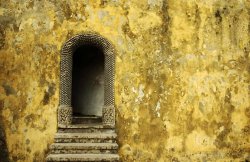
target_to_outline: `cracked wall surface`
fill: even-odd
[[[8,150],[0,151],[0,159],[9,155],[7,160],[20,162],[43,161],[56,131],[56,114],[59,101],[59,73],[60,51],[64,42],[71,37],[82,32],[91,31],[96,32],[105,37],[113,44],[116,50],[115,87],[116,127],[118,135],[119,151],[122,161],[148,162],[183,161],[250,161],[250,97],[249,93],[250,65],[249,61],[250,43],[250,2],[246,0],[135,0],[63,0],[59,1],[51,0],[42,1],[36,0],[0,0],[0,129],[2,145],[6,145]]]

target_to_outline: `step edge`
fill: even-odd
[[[112,159],[119,160],[120,158],[121,157],[117,154],[50,154],[46,157],[46,161],[50,161],[55,159],[62,158],[59,160],[66,158],[68,158],[64,160],[69,160],[70,158],[74,158],[78,159],[77,158],[81,160],[88,159],[94,159],[98,158],[98,160],[107,159],[107,160]]]
[[[53,143],[50,147],[51,150],[57,149],[60,150],[65,149],[80,150],[91,149],[95,150],[100,149],[118,149],[118,147],[119,147],[117,143]],[[89,144],[91,145],[88,145]]]
[[[97,135],[85,134],[80,134],[82,133],[71,135],[70,136],[70,132],[68,135],[55,135],[54,139],[55,137],[55,139],[62,138],[68,138],[66,139],[71,138],[90,138],[88,139],[97,138],[103,138],[101,139],[106,138],[117,138],[117,135],[115,134],[107,135],[109,134],[101,134],[101,133]]]

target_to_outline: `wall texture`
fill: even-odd
[[[116,49],[116,71],[115,90],[118,140],[120,147],[119,151],[122,161],[130,162],[201,161],[241,161],[250,160],[250,61],[249,55],[250,49],[250,1],[246,0],[112,0],[22,0],[0,0],[0,130],[4,130],[1,134],[1,145],[7,145],[8,152],[0,151],[2,160],[7,153],[10,161],[26,162],[43,161],[56,131],[56,115],[59,93],[59,72],[60,50],[65,41],[76,34],[87,31],[93,31],[102,35],[112,42]]]

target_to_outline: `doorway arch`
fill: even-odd
[[[107,127],[114,127],[115,123],[115,118],[114,95],[114,79],[115,57],[115,52],[114,48],[110,42],[105,38],[98,34],[94,33],[83,33],[85,34],[80,34],[73,37],[66,41],[62,48],[61,52],[60,71],[60,92],[58,114],[58,128],[66,128],[72,124],[73,109],[72,104],[72,87],[73,65],[73,56],[76,51],[80,47],[85,46],[89,46],[94,47],[102,52],[104,56],[104,104],[102,110],[102,124]]]

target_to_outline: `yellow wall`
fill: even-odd
[[[56,131],[56,115],[59,93],[59,72],[60,50],[64,42],[71,37],[82,32],[89,31],[97,32],[112,42],[116,49],[115,97],[116,101],[118,143],[120,147],[119,151],[122,161],[130,162],[198,161],[206,160],[211,161],[237,161],[250,159],[250,97],[249,93],[250,65],[249,61],[250,43],[250,1],[246,0],[82,0],[44,0],[40,1],[24,0],[0,0],[0,104],[1,126],[5,131],[10,160],[24,162],[43,161]]]

